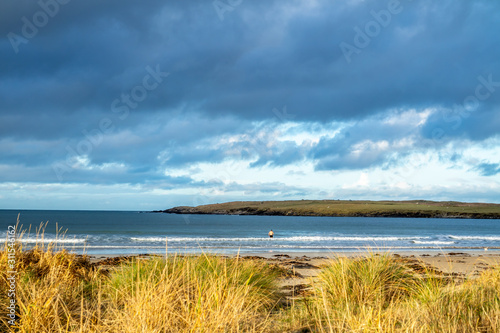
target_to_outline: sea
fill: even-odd
[[[351,217],[248,216],[228,215],[187,215],[126,211],[67,211],[45,210],[0,210],[0,234],[6,239],[9,226],[17,226],[17,237],[26,249],[38,244],[46,246],[50,244],[79,254],[98,255],[160,254],[171,253],[215,253],[224,254],[267,253],[350,252],[372,250],[425,251],[500,249],[500,219],[395,218]],[[274,238],[270,239],[267,232],[274,230]]]

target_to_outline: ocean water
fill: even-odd
[[[0,233],[5,239],[8,226],[16,224],[18,214],[20,214],[20,223],[25,230],[31,226],[31,231],[23,236],[21,240],[28,248],[38,242],[55,242],[59,245],[77,253],[98,254],[119,254],[164,253],[168,245],[168,252],[194,253],[207,252],[225,253],[276,252],[313,252],[364,251],[367,247],[379,249],[404,250],[481,249],[485,248],[500,249],[500,219],[432,219],[408,218],[329,217],[242,216],[210,215],[180,215],[157,213],[98,211],[34,211],[0,210]],[[46,225],[43,240],[34,232],[42,223]],[[275,235],[272,240],[266,235],[272,228]]]

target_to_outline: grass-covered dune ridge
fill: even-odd
[[[303,216],[355,216],[378,217],[402,217],[447,218],[485,218],[500,219],[500,204],[452,202],[440,202],[420,200],[406,201],[362,201],[340,200],[295,200],[291,201],[239,201],[224,203],[203,205],[194,207],[184,206],[176,207],[157,212],[184,214],[218,214],[241,215],[280,215]]]
[[[388,254],[367,253],[354,258],[339,257],[324,265],[318,277],[310,281],[309,291],[303,295],[284,302],[277,281],[289,278],[291,274],[261,260],[210,255],[188,256],[168,255],[146,259],[134,258],[111,265],[91,262],[88,257],[69,253],[51,244],[40,243],[30,250],[24,249],[21,243],[15,243],[16,294],[16,326],[9,326],[6,306],[0,307],[0,332],[294,332],[500,332],[500,266],[493,267],[473,278],[456,278],[422,266],[412,264]],[[0,255],[0,303],[9,304],[9,246],[7,241]]]

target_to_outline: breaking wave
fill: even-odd
[[[455,242],[453,241],[423,241],[413,240],[412,243],[417,244],[425,244],[442,245],[448,245],[455,244]]]
[[[131,237],[131,240],[135,242],[165,242],[165,240],[176,242],[256,242],[260,241],[273,242],[280,241],[295,242],[310,242],[333,241],[395,241],[407,240],[428,239],[428,237],[387,237],[379,236],[381,237],[371,236],[334,236],[330,237],[318,236],[296,236],[292,237],[278,237],[271,239],[267,237],[228,238],[206,237]]]
[[[22,238],[19,240],[23,243],[32,244],[39,244],[44,243],[42,244],[57,243],[71,244],[80,243],[84,243],[88,240],[81,238],[29,238]]]
[[[448,237],[452,239],[459,240],[474,240],[493,241],[500,241],[500,236],[459,236],[449,235]]]

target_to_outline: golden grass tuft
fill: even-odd
[[[103,295],[109,302],[107,308],[112,319],[105,322],[108,330],[120,332],[137,332],[137,324],[146,332],[220,332],[243,331],[261,331],[266,328],[265,313],[275,304],[277,296],[274,285],[276,274],[261,263],[203,255],[198,257],[170,258],[166,261],[158,259],[143,261],[135,261],[128,265],[124,265],[112,273],[105,288]]]
[[[314,286],[314,294],[304,301],[304,306],[297,307],[295,325],[308,327],[315,332],[500,332],[500,266],[484,272],[478,277],[466,279],[464,283],[438,274],[433,270],[416,270],[407,263],[395,259],[388,254],[378,255],[370,253],[362,257],[353,259],[339,258],[333,261],[323,269]]]

